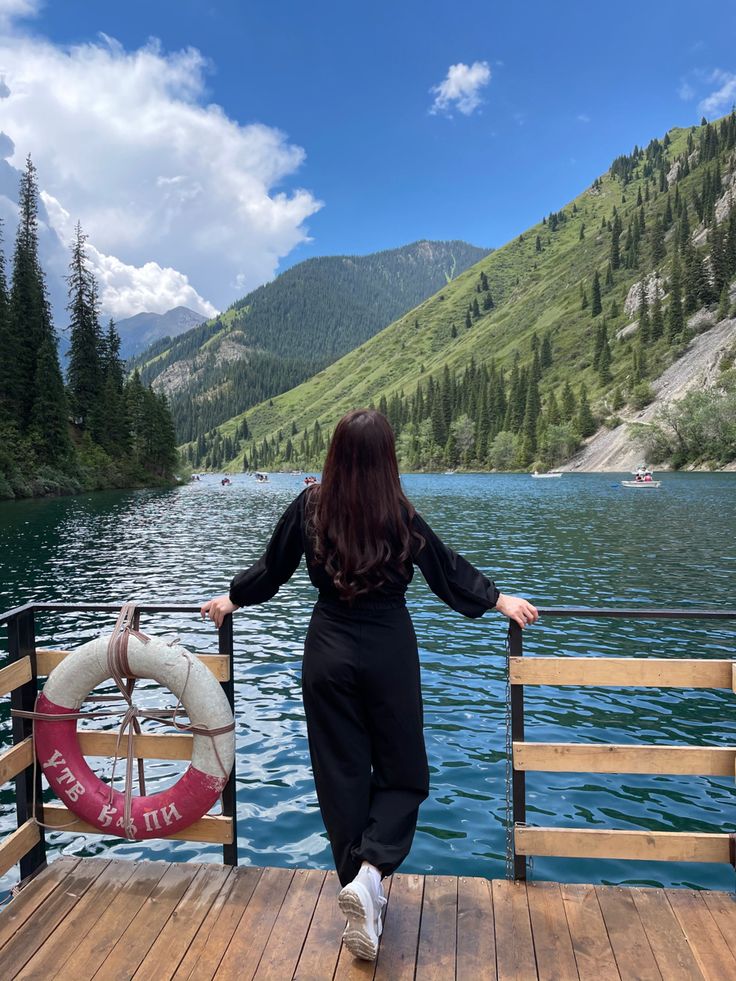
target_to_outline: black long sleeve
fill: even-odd
[[[265,602],[273,597],[282,585],[287,582],[296,570],[303,554],[302,515],[303,504],[301,495],[296,498],[279,519],[266,551],[254,565],[236,575],[231,582],[229,594],[231,601],[238,606],[249,606]]]
[[[500,593],[495,585],[469,562],[444,544],[417,512],[413,520],[413,529],[424,538],[424,547],[415,546],[412,558],[421,571],[431,590],[451,608],[470,618],[477,618],[495,606]]]

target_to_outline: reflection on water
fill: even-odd
[[[736,607],[736,517],[733,475],[667,475],[658,493],[625,492],[611,475],[567,475],[558,481],[534,481],[523,475],[408,476],[405,490],[442,538],[490,574],[503,590],[526,595],[539,605]],[[300,478],[276,475],[265,486],[239,475],[224,489],[215,477],[167,492],[110,493],[0,505],[0,609],[31,599],[115,602],[131,599],[195,604],[225,589],[233,573],[258,557],[280,513],[302,486]],[[495,614],[470,622],[451,612],[416,577],[409,596],[420,645],[432,790],[420,813],[419,828],[405,871],[494,876],[504,875],[505,622]],[[236,614],[236,679],[238,835],[241,864],[331,867],[330,855],[316,803],[308,756],[300,688],[301,649],[314,595],[303,567],[271,603]],[[729,692],[528,688],[526,700],[528,740],[734,745],[736,738],[735,696]],[[529,823],[664,830],[732,831],[736,798],[732,779],[683,776],[533,773],[527,777]],[[525,653],[734,658],[733,623],[548,620],[525,633]],[[724,866],[536,859],[533,875],[557,880],[685,884],[730,888],[733,873]],[[66,834],[52,836],[52,852],[218,860],[217,846],[164,841],[140,844]],[[75,646],[111,625],[113,617],[43,615],[36,627],[41,645]],[[193,617],[159,615],[143,622],[149,633],[176,633],[190,650],[216,650],[215,630]],[[169,784],[181,770],[179,763],[151,763],[153,790]],[[0,831],[15,826],[12,796],[8,787],[0,791]],[[0,709],[0,746],[10,741],[7,698]],[[142,701],[161,698],[145,691]]]

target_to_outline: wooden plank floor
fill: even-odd
[[[340,945],[344,923],[336,906],[337,882],[334,872],[245,867],[232,870],[218,865],[66,858],[57,859],[0,911],[0,981],[19,979],[175,981],[249,981],[346,981],[350,979],[451,981],[539,981],[727,981],[736,979],[736,899],[733,894],[547,883],[518,884],[474,878],[397,874],[385,882],[388,896],[383,937],[376,964],[357,961]]]

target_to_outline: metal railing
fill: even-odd
[[[16,829],[0,843],[0,876],[19,863],[21,881],[33,875],[46,864],[45,825],[67,815],[65,808],[43,805],[41,768],[34,766],[32,747],[32,720],[12,715],[12,746],[0,755],[0,784],[15,780]],[[33,711],[39,691],[38,674],[47,674],[68,652],[38,650],[36,644],[36,616],[49,613],[119,613],[120,605],[97,603],[31,603],[0,614],[0,625],[7,624],[9,657],[6,665],[0,669],[0,696],[10,694],[11,710]],[[222,816],[197,822],[206,829],[204,837],[189,836],[186,829],[175,836],[180,839],[222,843],[224,865],[238,865],[235,762],[221,794]],[[230,707],[234,712],[233,647],[233,617],[227,616],[218,631],[218,655],[199,655],[217,674]],[[175,613],[199,614],[199,607],[189,604],[165,604],[143,603],[137,606],[141,614]],[[105,833],[84,825],[84,833]],[[183,737],[155,736],[159,740]],[[139,751],[137,757],[155,756]],[[225,828],[221,818],[227,819]]]
[[[652,746],[572,743],[566,744],[532,743],[525,742],[524,696],[526,685],[550,686],[723,688],[736,691],[736,660],[653,658],[548,656],[524,657],[522,630],[514,621],[509,624],[508,661],[512,832],[511,839],[513,879],[526,880],[528,857],[533,855],[551,857],[641,859],[671,861],[733,862],[733,835],[716,834],[531,827],[526,822],[526,772],[610,772],[714,774],[735,776],[736,748]],[[539,608],[540,617],[645,620],[736,620],[736,610],[613,608]]]

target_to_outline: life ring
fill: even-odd
[[[149,638],[144,642],[131,635],[128,640],[127,659],[131,676],[155,680],[172,691],[181,702],[194,728],[191,765],[172,787],[150,795],[132,797],[130,814],[133,822],[126,828],[124,795],[103,782],[90,768],[81,752],[75,718],[55,720],[43,717],[77,712],[91,691],[111,676],[107,658],[110,637],[100,637],[81,646],[63,660],[51,673],[37,702],[34,738],[39,764],[51,787],[75,815],[102,832],[138,840],[168,836],[187,827],[208,812],[218,799],[232,768],[235,748],[233,715],[224,692],[208,668],[179,645],[170,645],[160,639]],[[203,727],[209,730],[228,730],[218,735],[208,736],[200,733]]]

